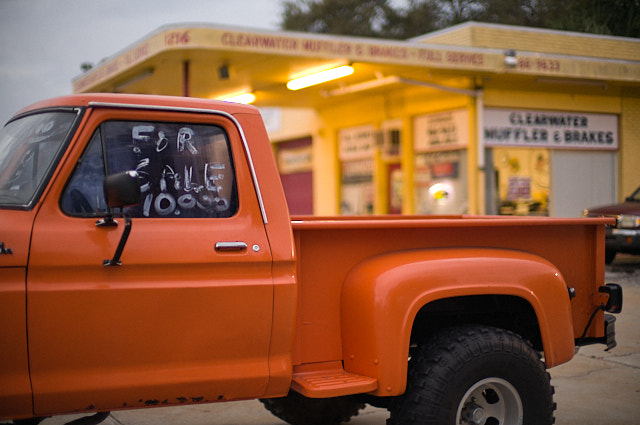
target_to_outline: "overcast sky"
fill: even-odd
[[[16,111],[36,101],[55,96],[70,94],[72,90],[72,79],[81,74],[80,63],[85,62],[97,63],[102,59],[113,55],[164,25],[188,22],[203,22],[274,30],[278,29],[282,10],[280,0],[0,0],[0,127],[4,124]]]

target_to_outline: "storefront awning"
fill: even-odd
[[[75,79],[73,85],[74,92],[123,92],[182,95],[210,98],[219,98],[248,91],[254,94],[258,105],[316,106],[342,96],[378,90],[399,89],[408,84],[423,84],[426,88],[460,90],[464,94],[488,82],[493,85],[516,86],[523,84],[577,85],[592,89],[614,84],[640,85],[640,62],[589,57],[514,51],[490,48],[448,46],[420,41],[398,41],[301,33],[245,29],[203,24],[179,24],[163,27],[145,38],[102,62],[91,70]],[[353,66],[355,73],[338,81],[295,92],[288,90],[285,85],[293,77],[316,70],[347,64]]]

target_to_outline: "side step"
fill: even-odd
[[[377,379],[365,376],[349,373],[344,370],[341,362],[331,362],[327,363],[311,364],[294,367],[293,376],[293,380],[291,388],[303,395],[312,398],[320,398],[335,397],[369,392],[375,390],[378,386]]]
[[[99,412],[94,415],[80,418],[67,423],[66,425],[96,425],[102,422],[110,416],[110,412]]]
[[[93,415],[79,418],[66,423],[65,425],[96,425],[102,422],[110,416],[110,412],[98,412]],[[13,421],[13,425],[37,425],[49,417],[34,417],[36,418],[22,419],[18,419]]]

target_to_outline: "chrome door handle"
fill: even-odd
[[[215,250],[218,251],[222,252],[235,251],[243,251],[247,249],[247,244],[244,242],[217,242],[215,245]]]

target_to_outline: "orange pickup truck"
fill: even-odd
[[[547,368],[569,361],[579,345],[598,343],[615,346],[614,315],[623,306],[620,286],[604,283],[605,228],[610,218],[553,219],[455,216],[343,217],[290,217],[265,128],[256,107],[198,99],[133,95],[100,94],[68,96],[38,103],[19,112],[2,130],[0,143],[0,418],[31,424],[53,415],[91,411],[96,423],[113,410],[258,398],[275,415],[292,424],[335,424],[348,420],[366,403],[390,409],[390,424],[552,424],[555,406]]]

